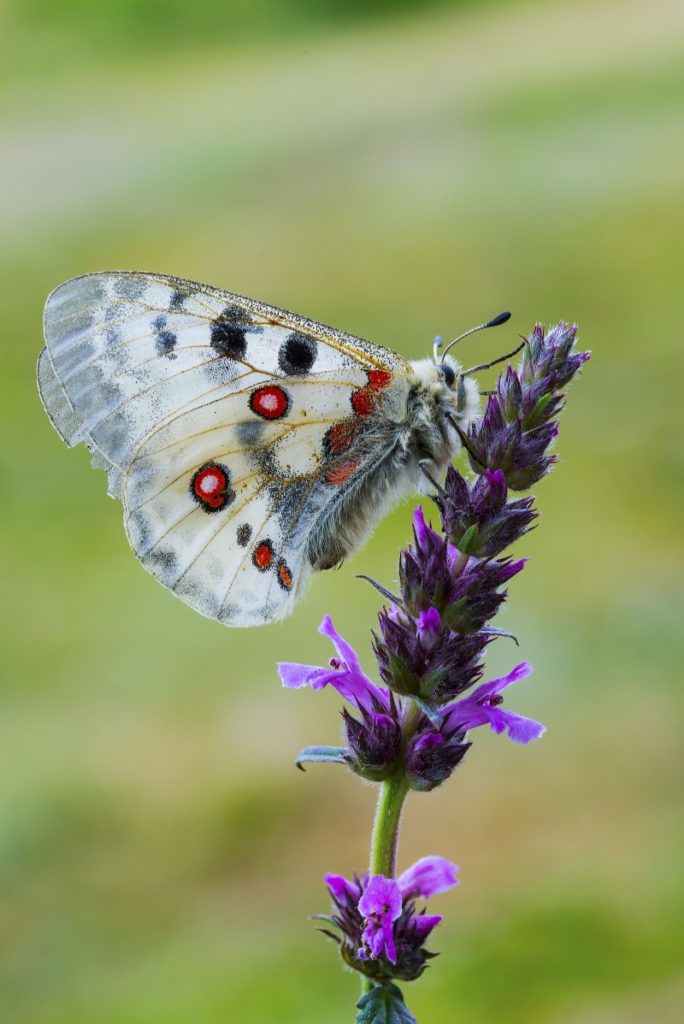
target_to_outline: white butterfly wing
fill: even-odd
[[[200,613],[232,625],[253,625],[287,615],[310,574],[306,543],[315,521],[336,498],[340,487],[360,468],[361,460],[347,445],[336,456],[329,448],[330,433],[342,423],[352,423],[350,400],[354,383],[326,374],[319,378],[286,379],[284,385],[260,385],[227,395],[178,415],[146,439],[130,466],[125,483],[126,526],[131,544],[146,567],[165,585]],[[281,397],[284,415],[268,422],[251,409],[262,395]],[[358,386],[365,384],[365,375],[357,370]]]
[[[142,563],[183,600],[207,616],[235,625],[256,624],[287,615],[309,571],[306,555],[306,528],[371,453],[368,444],[353,464],[346,457],[348,427],[364,419],[371,380],[375,395],[394,374],[404,375],[408,364],[390,351],[271,306],[193,282],[152,274],[102,273],[68,281],[49,296],[45,314],[46,349],[40,356],[38,376],[42,398],[53,424],[70,446],[82,441],[92,450],[94,464],[108,470],[110,494],[125,498],[127,534]],[[332,451],[328,441],[335,424],[341,424]],[[351,400],[360,395],[359,415]]]

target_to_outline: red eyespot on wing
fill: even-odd
[[[282,588],[287,591],[291,591],[293,584],[293,580],[291,572],[289,568],[283,560],[279,560],[277,567],[278,580]]]
[[[255,547],[252,556],[253,563],[259,571],[264,572],[270,568],[273,562],[274,556],[273,544],[269,540],[264,540]]]
[[[354,392],[351,397],[351,403],[355,413],[360,416],[370,415],[374,411],[375,401],[373,394],[367,387]]]
[[[327,483],[334,484],[341,484],[347,481],[360,464],[360,460],[356,459],[342,465],[331,468],[326,474],[325,479]]]
[[[219,511],[235,499],[235,493],[230,487],[230,474],[226,467],[212,462],[200,467],[191,479],[190,491],[194,499],[208,512]]]
[[[283,388],[273,385],[267,385],[257,389],[250,395],[249,404],[252,411],[263,418],[273,420],[281,418],[287,413],[289,406],[289,396]]]
[[[370,415],[374,412],[376,403],[375,397],[392,382],[392,375],[389,371],[381,370],[372,370],[367,372],[368,385],[354,392],[351,397],[351,403],[355,413],[360,416]]]
[[[338,422],[328,429],[325,435],[323,443],[324,450],[327,455],[332,456],[339,454],[349,448],[355,439],[358,429],[357,423],[351,419]]]
[[[392,375],[389,371],[381,370],[372,370],[367,373],[368,379],[368,387],[372,390],[370,391],[378,392],[389,386],[392,380]]]

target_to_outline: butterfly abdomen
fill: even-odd
[[[328,486],[338,488],[338,493],[313,522],[307,545],[307,558],[313,570],[323,570],[335,567],[352,554],[367,538],[385,511],[401,497],[396,491],[404,489],[402,478],[403,456],[396,427],[389,426],[383,441],[376,435],[375,444],[369,444],[365,456],[350,452],[349,461],[329,470],[327,476]]]

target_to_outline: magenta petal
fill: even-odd
[[[423,547],[427,539],[429,530],[430,529],[426,524],[422,507],[418,506],[414,511],[413,516],[413,526],[418,547]]]
[[[429,935],[436,925],[442,921],[442,915],[416,915],[412,920],[412,924],[417,940],[421,943],[426,940]]]
[[[367,711],[373,710],[374,700],[387,709],[391,706],[388,691],[375,685],[362,671],[358,657],[353,649],[336,631],[330,617],[326,615],[318,631],[333,641],[339,658],[332,661],[330,667],[305,665],[296,663],[278,663],[278,671],[283,685],[288,688],[299,688],[309,685],[316,691],[331,684],[344,699]]]
[[[344,906],[347,902],[351,901],[355,903],[358,899],[359,893],[359,887],[342,876],[333,874],[327,874],[324,879],[332,897],[339,906]]]
[[[385,951],[387,958],[392,964],[396,964],[397,959],[396,950],[393,932],[393,928],[391,925],[385,928],[383,937],[384,941]]]
[[[327,685],[333,685],[343,698],[368,711],[372,710],[373,698],[388,710],[390,705],[388,691],[375,685],[363,672],[358,656],[354,650],[339,634],[335,629],[331,617],[326,614],[319,628],[319,632],[332,640],[341,661],[339,667],[332,670],[320,670],[330,675],[322,675],[312,681],[312,687],[317,690]]]
[[[499,709],[490,709],[488,718],[491,730],[497,735],[500,735],[508,730],[507,712]]]
[[[421,611],[416,622],[418,636],[422,649],[429,653],[434,647],[439,639],[441,631],[441,617],[438,610],[432,607],[425,611]]]
[[[385,952],[387,957],[392,963],[396,963],[396,953],[393,930],[393,922],[400,917],[402,910],[402,899],[397,882],[382,875],[375,875],[370,878],[358,903],[358,910],[365,919],[365,926],[362,936],[363,944],[369,948],[371,957],[376,958]],[[363,958],[363,949],[358,953]]]
[[[362,935],[362,942],[369,948],[372,959],[376,959],[384,953],[389,961],[394,964],[396,963],[396,949],[392,923],[369,921]]]
[[[486,708],[475,700],[474,696],[458,700],[446,709],[442,727],[449,730],[458,728],[468,730],[487,723],[491,721],[490,708]]]
[[[353,648],[340,635],[335,629],[334,625],[330,616],[325,615],[318,630],[319,633],[331,639],[340,657],[347,665],[350,670],[362,672],[358,656]]]
[[[426,898],[437,893],[445,891],[458,884],[457,874],[458,866],[442,857],[436,856],[427,856],[420,859],[405,871],[397,880],[398,886],[403,898],[407,899],[419,896]]]
[[[448,568],[451,573],[455,573],[458,564],[462,557],[462,554],[456,546],[449,541],[447,544],[447,554],[446,558]],[[470,561],[470,559],[466,556],[462,569],[463,572],[467,567]]]
[[[315,681],[319,678],[321,674],[330,674],[330,670],[322,668],[321,666],[313,666],[295,663],[277,663],[277,669],[282,682],[283,686],[287,688],[300,688],[309,685],[314,685]]]
[[[510,711],[499,712],[505,717],[505,727],[511,740],[522,744],[526,744],[541,737],[546,731],[545,725],[533,719],[522,716]]]
[[[481,685],[466,699],[471,700],[478,700],[483,697],[495,695],[514,683],[529,676],[533,671],[533,667],[529,662],[525,661],[515,666],[507,675],[495,679]]]
[[[370,877],[358,904],[359,911],[364,917],[375,916],[395,920],[400,916],[402,907],[402,899],[399,886],[396,880],[388,878],[382,875],[375,875]]]
[[[541,723],[517,714],[502,707],[500,692],[512,684],[530,675],[533,667],[527,662],[522,662],[506,675],[481,685],[468,696],[450,705],[444,712],[443,726],[447,728],[459,728],[468,730],[488,723],[495,734],[507,732],[512,741],[526,743],[538,738],[545,732],[545,728]]]

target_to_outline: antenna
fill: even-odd
[[[476,326],[468,330],[450,342],[442,354],[441,361],[443,362],[445,357],[451,348],[466,337],[478,331],[501,325],[509,320],[511,316],[510,311],[504,311],[485,323]],[[437,361],[437,347],[441,348],[441,339],[438,347],[436,338],[434,350],[435,354],[435,361]]]
[[[438,350],[442,347],[443,343],[443,338],[440,336],[435,336],[433,344],[433,358],[435,363],[439,362],[438,361]]]
[[[487,369],[504,361],[511,358],[524,348],[527,343],[526,339],[522,339],[524,340],[512,351],[493,360],[492,361],[474,366],[461,373],[462,378],[467,376],[472,373]]]

